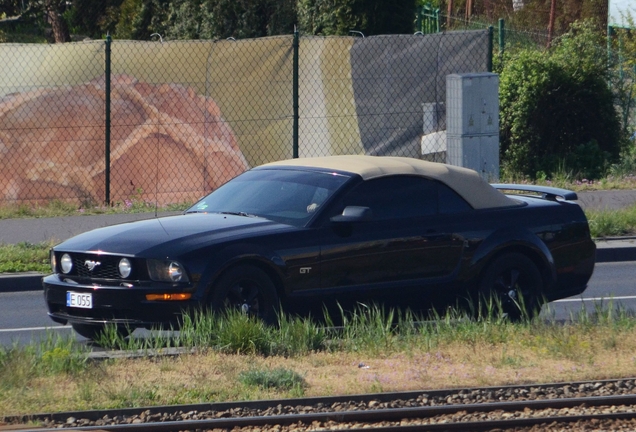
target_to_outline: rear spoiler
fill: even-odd
[[[570,201],[578,199],[576,192],[564,189],[552,187],[534,185],[512,184],[492,184],[490,185],[499,190],[507,190],[514,191],[531,192],[541,194],[544,199],[556,201],[558,197],[563,200]]]

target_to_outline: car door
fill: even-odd
[[[370,220],[347,223],[326,222],[324,240],[320,253],[321,273],[321,285],[323,289],[339,291],[385,289],[447,279],[457,267],[462,253],[463,239],[448,221],[447,215],[440,212],[439,198],[441,186],[448,193],[447,187],[435,181],[417,176],[398,175],[365,181],[351,190],[334,205],[331,214],[336,216],[347,206],[369,207],[373,215]]]

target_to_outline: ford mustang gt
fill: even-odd
[[[583,292],[593,272],[595,249],[584,213],[576,203],[576,193],[562,189],[523,185],[490,185],[472,170],[408,158],[363,156],[336,156],[287,160],[268,164],[246,171],[208,195],[183,214],[100,228],[65,241],[51,249],[52,274],[42,278],[49,316],[58,323],[70,323],[78,334],[92,339],[109,323],[124,334],[138,327],[178,326],[182,314],[203,308],[215,311],[233,308],[271,322],[280,310],[298,313],[313,313],[334,304],[343,305],[371,302],[417,310],[463,299],[497,299],[501,312],[513,319],[536,313],[541,304]]]

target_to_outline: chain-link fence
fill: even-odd
[[[487,71],[490,63],[489,33],[485,30],[419,35],[400,35],[369,37],[300,37],[296,35],[247,40],[150,42],[132,41],[96,41],[56,45],[0,44],[0,203],[37,203],[59,200],[75,201],[84,206],[135,199],[164,204],[195,200],[250,167],[284,158],[344,154],[399,155],[445,162],[445,95],[447,74]]]

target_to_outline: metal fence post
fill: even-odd
[[[293,100],[293,158],[299,158],[299,87],[299,33],[297,29],[294,30],[293,49],[293,92],[292,96]]]
[[[489,26],[488,29],[488,43],[487,64],[487,69],[488,73],[493,71],[493,44],[494,30],[493,26]]]
[[[109,33],[106,37],[105,46],[105,204],[110,206],[110,137],[111,115],[110,111],[111,99],[111,46],[112,39]]]

